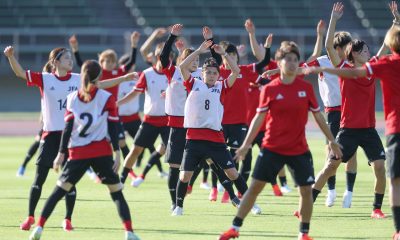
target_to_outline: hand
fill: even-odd
[[[78,41],[75,34],[73,35],[69,38],[69,44],[73,52],[77,52],[78,50]]]
[[[328,143],[329,149],[336,158],[337,159],[341,159],[343,156],[343,154],[341,150],[342,146],[338,143],[335,141],[329,141]]]
[[[158,28],[153,31],[153,35],[157,38],[161,38],[162,37],[166,34],[167,30],[166,28]]]
[[[331,14],[331,18],[337,20],[338,20],[342,17],[343,13],[344,5],[340,2],[336,2],[333,6],[332,12]]]
[[[317,34],[321,36],[323,36],[325,34],[326,30],[326,26],[324,21],[322,20],[320,20],[317,25]]]
[[[246,155],[250,148],[250,147],[242,145],[242,146],[235,151],[236,154],[234,158],[232,159],[235,160],[237,162],[244,160]]]
[[[216,44],[215,44],[211,47],[217,54],[221,55],[225,55],[226,52],[225,51],[220,45]]]
[[[172,26],[171,30],[171,34],[176,36],[180,36],[183,28],[183,25],[181,24],[176,24]]]
[[[245,26],[244,24],[246,31],[250,34],[254,34],[255,32],[255,27],[251,19],[247,19],[245,22]]]
[[[131,45],[132,48],[136,48],[138,44],[141,34],[139,32],[135,31],[133,32],[132,33],[130,37]]]
[[[59,152],[56,157],[56,158],[53,162],[53,168],[56,173],[58,173],[59,169],[63,162],[65,158],[65,154],[63,153],[61,153]]]
[[[7,46],[4,51],[5,56],[8,58],[12,57],[13,55],[14,57],[14,48],[11,46]]]
[[[182,39],[178,39],[175,43],[175,47],[177,48],[180,53],[186,48],[185,43]]]
[[[391,12],[392,12],[392,14],[394,17],[395,21],[398,21],[396,22],[400,21],[400,14],[399,14],[396,1],[391,1],[393,2],[389,3],[389,7]]]
[[[136,72],[129,72],[131,73],[126,73],[128,74],[124,75],[124,81],[138,80],[139,78],[139,74]]]
[[[201,52],[199,53],[205,53],[212,44],[212,41],[210,40],[205,40],[200,46],[197,50]]]
[[[270,48],[272,44],[273,36],[273,34],[269,34],[267,38],[266,39],[264,46],[264,48]]]
[[[114,163],[112,168],[115,173],[118,174],[118,172],[120,165],[120,152],[118,149],[116,152],[115,150]]]
[[[211,29],[212,28],[207,27],[209,26],[204,26],[203,29],[203,31],[202,31],[204,39],[207,40],[213,38],[213,33]]]
[[[241,56],[241,58],[247,55],[247,50],[245,45],[242,44],[236,47],[239,55],[240,58]]]

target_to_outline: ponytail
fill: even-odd
[[[51,73],[53,70],[53,66],[51,61],[49,60],[44,66],[42,70],[44,72]]]
[[[83,63],[81,70],[81,86],[79,92],[85,102],[87,102],[91,101],[91,97],[90,92],[96,81],[98,81],[101,75],[101,68],[98,62],[94,60],[88,60]]]
[[[91,97],[90,92],[91,87],[89,73],[86,71],[82,73],[81,78],[82,78],[80,91],[79,92],[85,102],[87,102],[91,101]]]

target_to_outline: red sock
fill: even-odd
[[[38,224],[37,225],[43,228],[47,219],[41,216],[38,221]]]
[[[123,222],[124,228],[126,231],[130,231],[133,232],[132,222],[129,220]]]

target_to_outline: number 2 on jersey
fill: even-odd
[[[85,120],[83,119],[87,118],[87,122],[80,133],[79,132],[79,136],[84,138],[88,136],[87,131],[91,125],[93,121],[93,116],[89,113],[83,113],[80,115],[80,119]]]

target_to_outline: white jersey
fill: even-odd
[[[42,72],[43,86],[41,102],[41,106],[43,119],[43,131],[63,131],[65,126],[64,117],[67,99],[67,95],[72,92],[77,90],[80,84],[80,74],[72,73],[69,80],[59,80],[53,73],[48,73]]]
[[[145,75],[146,83],[145,97],[144,106],[144,114],[151,116],[166,116],[165,109],[165,97],[164,95],[167,88],[168,82],[167,77],[163,74],[158,73],[151,67],[143,71]]]
[[[141,100],[137,97],[124,104],[122,104],[118,109],[119,116],[130,116],[139,112],[140,105],[139,101]],[[132,91],[135,85],[136,85],[136,81],[126,81],[128,82],[123,82],[119,84],[118,95],[118,99],[122,99],[125,95]]]
[[[84,146],[96,141],[100,141],[104,139],[109,139],[108,132],[108,125],[107,121],[108,117],[108,112],[103,112],[106,104],[111,95],[110,93],[99,88],[96,94],[93,99],[89,102],[85,102],[81,101],[78,97],[78,90],[68,95],[67,102],[67,111],[73,114],[74,120],[73,128],[71,136],[68,147],[71,148],[75,147]]]
[[[340,106],[341,104],[341,98],[339,80],[337,76],[335,75],[324,72],[323,72],[318,75],[318,80],[319,92],[322,100],[325,107],[333,107]],[[325,56],[318,57],[317,59],[319,66],[323,67],[334,68],[334,67],[331,62],[327,55],[323,55]]]
[[[175,70],[171,80],[170,80],[166,91],[165,110],[166,114],[172,116],[184,116],[184,104],[188,96],[187,91],[183,83],[184,79],[183,79],[179,68],[175,67]],[[194,72],[190,75],[197,79],[201,79],[201,72],[203,71],[199,68]]]
[[[204,128],[211,129],[217,131],[221,131],[222,127],[221,125],[224,109],[224,108],[221,102],[221,96],[223,88],[223,84],[226,84],[226,81],[217,81],[213,87],[209,88],[203,81],[193,78],[189,81],[194,81],[193,87],[188,96],[187,100],[185,104],[184,127],[187,128]]]

